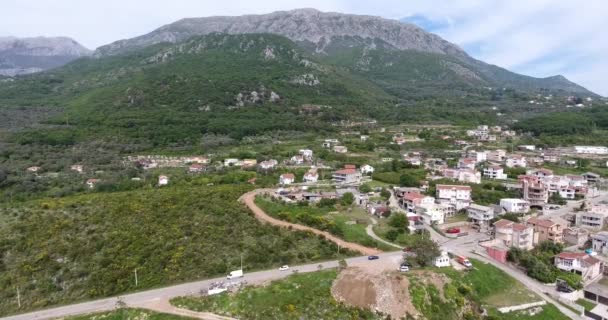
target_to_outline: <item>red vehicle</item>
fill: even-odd
[[[454,227],[448,229],[447,228],[446,233],[452,234],[456,234],[460,233],[460,228]]]
[[[469,269],[471,269],[473,266],[470,261],[466,257],[462,256],[457,256],[456,258],[459,263],[463,265]]]

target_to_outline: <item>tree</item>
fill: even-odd
[[[4,182],[7,178],[7,174],[5,170],[1,168],[0,169],[0,183]]]
[[[549,203],[561,205],[565,205],[567,203],[566,200],[564,200],[558,192],[554,192],[549,199]]]
[[[400,233],[395,229],[390,229],[386,234],[386,238],[390,241],[392,242],[396,240],[398,237]]]
[[[372,191],[372,188],[368,185],[370,184],[363,184],[359,187],[359,191],[363,193],[368,193]]]
[[[400,186],[405,187],[417,187],[419,184],[417,180],[414,176],[407,174],[402,174],[399,178],[399,180]]]
[[[344,193],[341,199],[341,204],[345,206],[350,206],[354,201],[354,197],[353,193],[349,192],[345,192],[347,193]]]
[[[424,267],[432,264],[435,258],[441,254],[438,244],[429,237],[424,235],[414,237],[411,247],[412,251],[415,255],[415,260],[417,264]]]
[[[380,193],[380,195],[383,199],[387,200],[389,199],[391,194],[390,195],[390,191],[385,188],[383,188]]]
[[[388,224],[392,227],[399,229],[405,229],[409,226],[409,222],[407,218],[404,214],[394,214],[389,220]]]

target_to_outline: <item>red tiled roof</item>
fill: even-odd
[[[404,195],[404,199],[406,200],[413,201],[418,199],[422,199],[426,196],[416,192],[412,192]]]
[[[286,174],[282,174],[281,177],[285,179],[295,179],[295,175],[291,173],[284,173]]]
[[[528,219],[527,223],[535,225],[538,225],[547,228],[551,227],[557,223],[549,219],[541,219],[534,217],[532,218]]]
[[[570,252],[562,252],[557,256],[561,259],[579,259],[583,258],[588,255],[586,253]]]
[[[520,223],[516,223],[514,224],[513,224],[512,228],[514,229],[512,230],[519,231],[523,231],[529,228],[525,225]]]
[[[497,228],[504,228],[509,226],[515,222],[508,220],[504,219],[500,219],[494,223],[494,226]]]
[[[343,175],[355,174],[357,172],[356,169],[340,169],[342,170],[338,170],[334,173],[339,174],[345,174]]]
[[[345,164],[344,167],[344,169],[356,169],[356,165],[352,164]]]

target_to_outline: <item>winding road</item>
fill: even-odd
[[[364,246],[356,243],[346,241],[328,232],[323,231],[310,227],[298,224],[288,222],[271,217],[255,204],[255,198],[257,195],[268,194],[272,191],[268,189],[257,189],[243,195],[238,199],[242,202],[253,212],[256,218],[262,222],[271,224],[272,225],[301,231],[310,232],[315,234],[324,236],[329,241],[336,243],[340,248],[344,248],[358,252],[364,255],[376,255],[382,252],[381,250]]]

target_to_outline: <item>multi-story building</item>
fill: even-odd
[[[461,158],[460,160],[459,158],[458,167],[460,169],[467,169],[474,170],[477,162],[474,158]]]
[[[468,207],[471,203],[471,196],[472,190],[470,186],[456,185],[436,185],[436,197],[439,202],[446,202],[454,205],[457,211]]]
[[[576,226],[577,226],[592,230],[598,230],[603,228],[605,224],[606,220],[608,216],[608,206],[604,205],[596,205],[591,207],[584,211],[577,212],[575,216],[575,222]]]
[[[471,204],[467,209],[467,214],[469,218],[473,224],[477,225],[483,229],[489,228],[490,221],[498,214],[494,208],[475,204]]]
[[[608,154],[608,147],[602,146],[575,146],[574,149],[576,153],[581,154]]]
[[[533,244],[536,245],[539,243],[546,241],[550,241],[554,243],[563,243],[563,233],[568,224],[565,220],[558,218],[553,218],[545,219],[534,217],[527,220],[526,224],[533,227],[534,231],[534,239]]]
[[[471,150],[467,152],[467,159],[471,159],[475,160],[476,163],[480,163],[486,161],[487,159],[487,152],[483,151],[479,151]]]
[[[494,150],[487,152],[487,157],[486,157],[488,161],[501,162],[503,162],[506,158],[506,150],[502,149],[496,149],[498,150]]]
[[[527,213],[530,209],[530,203],[527,201],[521,199],[509,198],[505,198],[500,200],[500,206],[505,212],[518,213]]]
[[[526,250],[529,250],[533,248],[533,244],[534,232],[533,228],[524,224],[514,222],[509,220],[501,219],[494,223],[494,237],[502,242],[507,247],[513,247]]]
[[[357,169],[349,168],[347,169],[342,169],[334,172],[332,179],[335,183],[340,184],[359,184],[361,181],[362,177],[361,173]]]
[[[410,213],[415,213],[417,208],[424,206],[428,206],[435,203],[435,198],[428,196],[422,194],[417,192],[412,192],[404,195],[402,199],[403,206],[406,211]]]
[[[590,236],[592,243],[592,249],[595,251],[605,255],[608,254],[608,232],[604,231],[602,231],[597,233]]]
[[[481,173],[477,171],[469,169],[445,169],[441,171],[444,177],[464,183],[472,183],[477,184],[481,183]]]
[[[527,162],[525,157],[521,155],[517,155],[515,154],[506,157],[505,164],[508,168],[519,167],[523,168],[527,167]]]
[[[547,186],[537,177],[533,176],[519,176],[518,178],[521,184],[523,197],[523,200],[527,201],[531,206],[544,206],[548,202],[549,196],[549,190]]]
[[[483,169],[483,176],[489,179],[494,179],[503,180],[507,179],[507,174],[504,173],[504,170],[501,166],[497,165],[493,165]]]
[[[581,247],[585,245],[589,238],[589,231],[583,228],[575,227],[569,227],[563,230],[563,238],[565,242],[571,245],[575,245]]]

